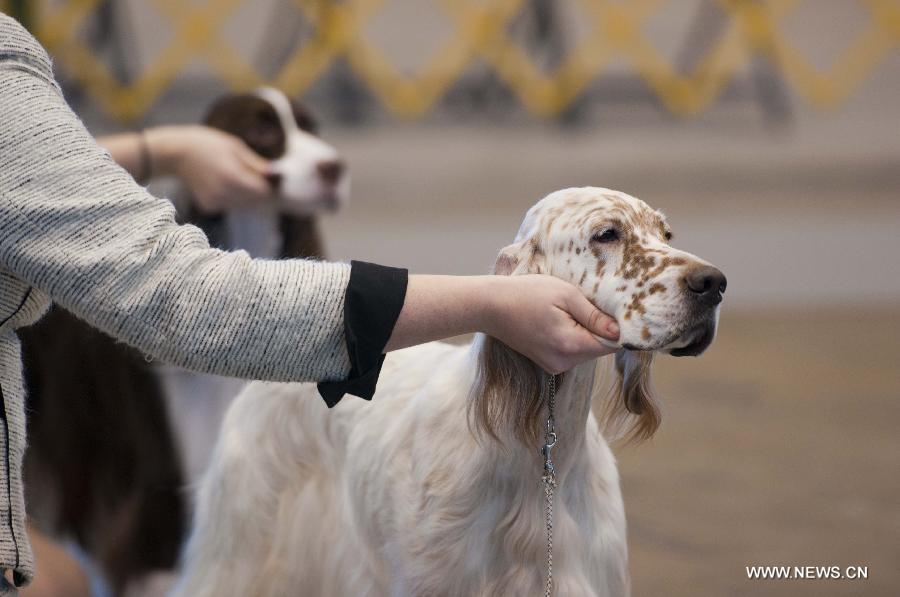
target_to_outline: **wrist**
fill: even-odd
[[[184,139],[185,127],[169,125],[145,129],[142,133],[153,169],[153,174],[157,176],[176,176],[185,154]]]
[[[473,312],[473,324],[474,330],[496,337],[501,327],[501,323],[507,312],[509,284],[509,277],[496,275],[474,276],[475,298]]]

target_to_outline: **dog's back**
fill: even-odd
[[[435,438],[408,437],[402,430],[414,428],[413,420],[426,410],[432,417],[444,407],[459,414],[465,409],[465,396],[448,390],[460,387],[460,368],[466,367],[468,347],[434,343],[391,353],[385,361],[376,395],[371,403],[349,396],[330,411],[320,399],[314,384],[253,383],[237,398],[227,413],[210,468],[205,475],[197,500],[195,527],[187,549],[185,574],[175,595],[207,596],[247,595],[270,596],[295,595],[361,596],[390,594],[390,574],[384,563],[392,557],[386,544],[381,554],[370,546],[386,535],[383,526],[392,524],[400,513],[384,511],[382,520],[370,519],[353,500],[371,500],[370,505],[398,506],[404,499],[398,495],[378,495],[384,491],[403,495],[404,487],[383,482],[385,478],[400,480],[411,477],[410,444],[429,443]]]

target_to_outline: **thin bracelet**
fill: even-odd
[[[145,130],[138,131],[139,159],[139,176],[135,177],[137,181],[142,183],[147,181],[152,175],[152,158]]]

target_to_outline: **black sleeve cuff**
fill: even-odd
[[[345,337],[351,368],[347,380],[318,383],[318,389],[329,408],[335,406],[347,392],[367,400],[372,398],[385,357],[384,349],[391,335],[405,300],[408,280],[408,271],[359,261],[352,261],[350,279],[345,293],[344,316]]]

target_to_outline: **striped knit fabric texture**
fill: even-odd
[[[343,305],[351,266],[303,260],[269,261],[252,260],[246,253],[213,250],[199,228],[177,225],[171,203],[148,194],[98,146],[64,100],[53,78],[50,60],[35,39],[14,20],[0,14],[0,382],[3,394],[0,457],[0,568],[16,570],[19,583],[29,581],[35,569],[26,534],[20,464],[25,447],[24,398],[19,350],[14,330],[39,318],[51,299],[102,330],[155,358],[199,371],[255,379],[283,381],[344,380],[351,369],[344,338]]]

